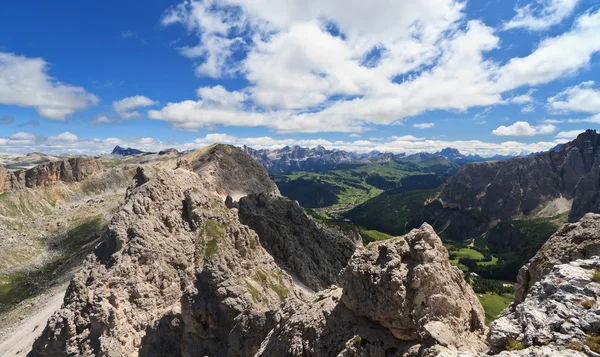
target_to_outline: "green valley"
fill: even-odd
[[[295,172],[287,174],[271,174],[272,178],[277,184],[282,194],[287,197],[298,201],[303,207],[319,209],[320,212],[324,212],[335,216],[383,193],[392,190],[405,192],[417,189],[437,187],[443,183],[446,177],[456,171],[458,165],[442,158],[437,158],[420,162],[404,161],[390,161],[382,163],[370,163],[362,165],[341,165],[337,169],[321,172]]]

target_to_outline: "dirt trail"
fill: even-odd
[[[48,319],[53,313],[60,308],[63,300],[67,285],[65,285],[53,290],[45,299],[45,303],[40,305],[37,311],[12,327],[6,339],[0,343],[0,357],[22,357],[27,355],[31,348],[36,338],[41,334],[45,327]]]

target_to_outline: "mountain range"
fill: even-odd
[[[27,356],[220,356],[359,357],[402,356],[477,357],[590,356],[600,352],[598,315],[600,219],[598,200],[600,189],[600,134],[588,131],[554,151],[523,158],[465,164],[440,187],[421,192],[402,185],[373,198],[351,212],[393,196],[410,194],[417,203],[373,206],[376,216],[389,215],[399,220],[408,209],[412,222],[423,220],[412,229],[403,222],[406,233],[367,244],[356,226],[316,218],[296,202],[283,196],[263,164],[238,147],[217,144],[184,154],[172,150],[152,154],[90,158],[74,157],[45,163],[22,172],[33,184],[16,185],[15,170],[1,170],[4,191],[0,197],[0,319],[10,330],[0,329],[0,353],[30,351]],[[493,250],[477,233],[528,219],[560,219],[573,221],[556,228],[527,258],[534,258],[516,274],[515,301],[486,327],[489,293],[481,287],[507,284],[463,273],[448,254],[448,236],[458,233],[453,244],[470,237],[471,244],[460,249],[490,254],[490,261],[470,261],[481,275],[509,261],[505,252]],[[425,157],[376,153],[349,159],[391,169],[399,165],[459,160],[460,153],[451,149]],[[342,157],[351,154],[317,148],[315,153],[289,148],[297,162],[310,158]],[[506,239],[512,232],[496,231]]]
[[[444,158],[450,161],[461,165],[465,163],[507,159],[513,156],[498,156],[484,158],[478,155],[463,155],[455,148],[446,148],[438,152],[430,153],[425,152],[408,155],[403,153],[397,154],[386,152],[373,151],[366,153],[360,153],[335,149],[331,150],[325,149],[322,145],[314,148],[305,148],[298,146],[287,146],[280,149],[263,149],[259,150],[244,146],[243,150],[258,161],[271,173],[287,173],[297,171],[312,171],[317,172],[330,170],[351,165],[362,165],[375,162],[379,163],[393,161],[422,161],[437,158]]]

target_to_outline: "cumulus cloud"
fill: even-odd
[[[515,8],[516,16],[504,25],[504,29],[524,28],[533,31],[545,30],[560,23],[565,18],[572,14],[580,0],[535,0],[524,6]]]
[[[520,104],[524,104],[529,103],[534,101],[532,94],[536,91],[533,89],[524,94],[513,97],[510,101],[512,103]]]
[[[565,140],[569,140],[569,141],[574,139],[580,134],[586,130],[572,130],[570,131],[563,131],[558,133],[555,137],[557,139]]]
[[[594,88],[594,81],[587,81],[578,85],[570,87],[552,97],[548,98],[548,105],[552,110],[560,112],[577,112],[600,113],[600,90]]]
[[[435,126],[435,123],[417,123],[419,124],[414,124],[412,125],[414,128],[423,129],[431,128]]]
[[[551,124],[547,124],[536,126],[532,126],[527,122],[523,121],[519,121],[509,126],[501,126],[491,132],[497,136],[530,136],[550,134],[556,130],[555,126]]]
[[[91,125],[110,124],[111,123],[115,121],[109,118],[105,115],[98,115],[96,119],[92,120],[89,121],[90,125]]]
[[[0,104],[34,108],[40,116],[53,120],[62,120],[76,112],[98,103],[99,99],[92,94],[86,92],[84,88],[58,82],[47,74],[48,64],[42,58],[29,58],[9,53],[0,52]]]
[[[158,104],[158,103],[144,96],[138,95],[136,96],[124,98],[118,101],[113,102],[113,107],[115,111],[121,118],[126,119],[137,118],[142,117],[140,113],[136,111],[131,111],[137,108],[146,107]]]
[[[522,107],[520,111],[522,112],[520,113],[531,113],[535,111],[535,106],[533,104],[529,104],[527,105]]]
[[[424,2],[410,2],[377,0],[373,2],[332,0],[253,1],[249,0],[184,1],[165,13],[161,23],[166,26],[181,25],[198,38],[198,46],[179,48],[182,53],[197,62],[197,75],[216,77],[237,76],[249,83],[246,88],[234,90],[220,86],[201,88],[198,92],[200,98],[168,103],[162,109],[149,111],[149,118],[169,122],[177,129],[193,131],[216,126],[262,126],[280,133],[363,132],[371,125],[389,125],[430,110],[465,111],[469,108],[511,103],[524,104],[533,102],[533,88],[526,93],[508,99],[504,96],[523,86],[537,86],[577,72],[589,64],[592,55],[600,50],[600,11],[584,13],[576,19],[572,28],[561,34],[543,39],[529,55],[498,61],[487,53],[501,46],[496,30],[477,20],[467,21],[464,11],[465,2],[455,0],[435,0]],[[528,14],[538,15],[560,13],[558,5],[548,2],[541,12],[529,7]]]

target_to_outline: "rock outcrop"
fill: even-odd
[[[490,219],[509,219],[541,210],[555,200],[564,200],[567,204],[559,205],[558,210],[570,211],[569,218],[571,222],[576,221],[588,212],[600,212],[600,135],[593,129],[579,135],[574,141],[563,145],[555,151],[544,152],[530,157],[513,159],[497,162],[474,163],[463,166],[458,173],[448,180],[438,197],[446,208],[456,208],[464,210],[480,209],[482,213]],[[557,209],[551,209],[548,215],[556,214]],[[572,207],[567,203],[572,201]]]
[[[517,283],[515,287],[515,302],[519,303],[523,301],[529,290],[533,286],[551,271],[555,265],[567,263],[579,259],[588,259],[595,256],[600,256],[600,214],[596,214],[588,213],[579,222],[565,224],[551,237],[530,261],[526,265],[522,267],[517,278]]]
[[[258,235],[262,245],[275,259],[277,263],[311,289],[317,291],[337,283],[337,277],[341,271],[347,264],[361,238],[357,231],[341,232],[318,224],[307,216],[298,203],[282,197],[273,197],[263,194],[256,194],[242,198],[239,202],[239,213],[240,221],[254,230]]]
[[[447,251],[431,227],[426,224],[406,235],[358,249],[343,272],[341,287],[322,292],[309,302],[288,301],[279,314],[279,323],[262,345],[258,356],[399,356],[407,354],[422,355],[443,346],[458,349],[476,351],[486,349],[482,339],[485,330],[483,310],[470,286],[465,282],[459,269],[449,264]]]
[[[201,177],[204,184],[207,189],[220,195],[223,199],[227,196],[231,196],[236,202],[240,198],[252,194],[264,193],[270,195],[277,196],[280,194],[278,189],[274,182],[270,179],[266,170],[258,163],[240,149],[230,145],[216,144],[203,149],[199,149],[182,157],[189,162],[193,170]]]
[[[42,186],[47,186],[59,182],[69,183],[82,181],[102,170],[102,165],[98,160],[90,158],[80,157],[59,161],[50,162],[36,166],[27,170],[20,170],[8,172],[0,166],[0,193]]]
[[[215,356],[252,356],[273,325],[272,315],[284,298],[298,295],[290,277],[275,265],[274,261],[261,246],[257,235],[246,226],[239,224],[236,212],[225,207],[220,197],[203,189],[203,181],[195,173],[182,169],[158,172],[152,177],[141,168],[136,176],[137,185],[128,191],[124,205],[112,220],[105,235],[105,242],[87,259],[82,271],[72,280],[61,309],[53,315],[29,356],[128,356],[138,354],[142,356],[178,356],[182,355]]]
[[[565,264],[556,265],[549,273],[531,287],[527,296],[523,302],[506,310],[490,326],[489,341],[493,349],[500,350],[505,348],[509,340],[516,341],[526,346],[540,346],[549,345],[557,351],[569,349],[584,351],[591,356],[600,356],[600,350],[591,351],[589,338],[600,333],[600,306],[598,302],[600,291],[600,282],[593,280],[594,274],[600,271],[600,257],[596,256],[591,259],[583,260],[578,260]]]

